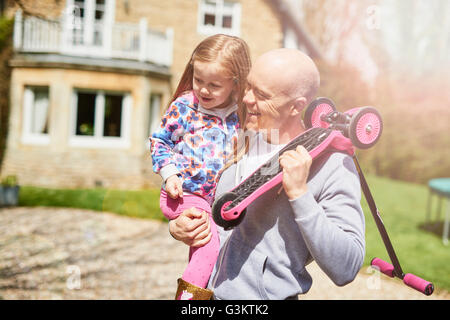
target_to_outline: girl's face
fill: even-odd
[[[233,101],[233,91],[234,87],[232,79],[226,76],[222,66],[217,62],[205,62],[195,61],[193,67],[193,88],[195,96],[199,99],[200,105],[206,109],[221,108],[229,106]]]

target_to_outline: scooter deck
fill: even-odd
[[[354,148],[350,140],[343,136],[341,132],[326,128],[316,127],[308,130],[298,136],[291,141],[269,160],[257,169],[237,186],[229,191],[237,197],[229,201],[223,203],[223,199],[217,199],[213,205],[213,215],[226,221],[236,220],[245,209],[249,205],[262,194],[282,182],[282,169],[279,163],[279,156],[286,151],[296,149],[300,144],[308,151],[313,159],[329,148],[344,151],[351,155],[354,155]]]

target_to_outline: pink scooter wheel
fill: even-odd
[[[304,124],[307,129],[314,127],[318,127],[327,128],[329,127],[329,123],[322,121],[321,118],[322,115],[327,115],[336,110],[335,104],[332,100],[327,98],[322,97],[316,99],[310,103],[305,112],[304,119]]]
[[[240,224],[244,217],[246,213],[246,208],[240,214],[236,214],[235,218],[230,220],[224,218],[223,213],[232,202],[234,200],[238,197],[234,192],[226,192],[219,197],[212,205],[212,213],[213,219],[217,225],[221,226],[226,230],[231,229]]]
[[[354,146],[361,149],[366,149],[371,147],[377,142],[381,135],[383,127],[381,117],[377,110],[371,107],[363,107],[358,111],[354,113],[350,122],[349,136]]]

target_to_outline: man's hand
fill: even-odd
[[[169,221],[169,231],[174,238],[185,243],[186,245],[194,247],[199,247],[203,246],[209,242],[212,235],[210,227],[210,221],[208,213],[194,208],[183,211],[176,219]]]
[[[181,178],[176,175],[173,175],[168,178],[167,178],[165,187],[166,191],[170,198],[175,199],[179,197],[183,198],[182,182]]]
[[[283,187],[289,199],[293,200],[301,196],[307,192],[307,181],[310,168],[312,163],[312,159],[307,150],[303,146],[299,146],[294,150],[290,150],[285,152],[280,156],[279,161],[283,171]]]

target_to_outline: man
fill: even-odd
[[[214,291],[214,299],[296,299],[298,294],[307,293],[313,281],[305,268],[313,259],[335,284],[341,286],[352,281],[362,265],[364,257],[364,217],[360,204],[360,186],[357,171],[350,156],[337,152],[329,152],[312,162],[310,155],[301,145],[296,150],[284,152],[279,158],[279,164],[283,170],[282,188],[273,188],[252,203],[248,208],[243,222],[231,231],[220,230],[221,251],[209,283],[209,288]],[[248,113],[246,128],[256,133],[245,156],[223,172],[217,187],[216,197],[230,190],[276,153],[287,143],[305,130],[301,120],[302,112],[316,94],[319,84],[319,72],[311,59],[299,51],[291,49],[277,49],[264,54],[256,60],[248,76],[248,87],[244,100]],[[202,245],[209,240],[209,230],[202,213],[191,210],[170,223],[170,231],[175,238],[189,244]]]

